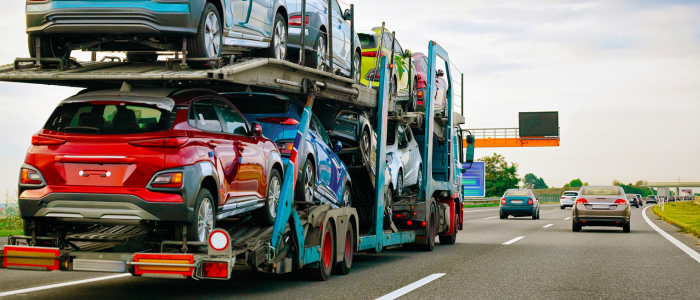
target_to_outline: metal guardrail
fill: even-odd
[[[475,198],[469,197],[471,198],[464,198],[463,203],[467,205],[492,204],[492,203],[496,204],[500,203],[501,197],[491,197]],[[561,197],[557,195],[547,195],[538,197],[541,204],[542,203],[558,203]]]
[[[556,139],[560,136],[553,137],[549,136],[543,137],[521,137],[519,132],[519,128],[482,128],[480,129],[468,129],[476,139],[489,139],[487,138],[496,139],[518,138],[525,139]]]

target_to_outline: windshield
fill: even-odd
[[[613,187],[584,187],[581,192],[582,195],[591,195],[610,196],[621,195],[621,189]]]
[[[99,134],[133,134],[168,130],[170,121],[168,116],[172,115],[168,111],[162,110],[154,106],[142,104],[110,101],[94,101],[92,102],[66,103],[57,107],[49,118],[44,128],[49,130],[70,133]]]
[[[566,192],[562,195],[565,196],[577,196],[578,194],[578,192]]]
[[[364,49],[368,49],[377,48],[376,40],[376,36],[367,34],[358,34],[359,40],[360,38],[361,48]]]
[[[530,196],[530,191],[528,190],[507,190],[505,194],[505,196]]]

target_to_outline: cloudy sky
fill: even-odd
[[[519,174],[533,173],[544,178],[550,186],[561,186],[575,177],[592,184],[610,184],[614,178],[626,183],[639,180],[656,181],[700,181],[700,28],[700,2],[688,0],[527,1],[447,0],[355,0],[357,30],[380,26],[383,20],[389,29],[395,31],[402,46],[413,51],[427,51],[428,41],[435,40],[449,52],[451,60],[465,75],[465,114],[468,128],[501,128],[518,126],[518,111],[559,111],[562,146],[550,148],[477,148],[477,157],[499,153],[520,165]],[[0,83],[0,156],[0,191],[16,190],[18,172],[33,133],[40,129],[57,103],[75,93],[76,89],[12,83]],[[0,63],[11,63],[14,58],[27,56],[24,14],[24,1],[4,1],[0,14],[0,29],[5,37],[0,48]],[[78,52],[75,57],[87,58]]]

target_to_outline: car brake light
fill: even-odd
[[[146,139],[143,140],[129,141],[129,144],[133,146],[146,147],[156,147],[175,148],[180,147],[188,141],[188,137],[170,137],[166,138]]]
[[[501,199],[501,204],[506,204],[506,199],[504,198]]]
[[[203,277],[208,278],[228,278],[228,264],[225,262],[207,261],[203,261]]]
[[[368,52],[363,52],[362,55],[364,57],[377,57],[377,55],[378,51],[366,51]],[[381,51],[380,55],[381,57],[385,57],[386,55],[387,54],[383,51]]]
[[[54,138],[51,138],[47,137],[36,134],[32,136],[32,140],[31,141],[32,145],[60,145],[65,143],[67,141],[63,140]]]
[[[301,16],[293,16],[289,18],[289,26],[301,26]],[[305,16],[305,25],[308,25],[309,23],[309,17],[307,16]]]
[[[422,227],[426,227],[427,223],[428,222],[424,221],[422,223]]]
[[[562,195],[561,199],[565,199],[567,197],[563,197]]]
[[[277,142],[276,144],[280,153],[285,154],[291,154],[293,149],[294,143],[292,142]]]
[[[255,119],[260,122],[277,124],[288,125],[295,125],[299,124],[299,121],[293,118],[287,117],[263,117]]]
[[[33,170],[24,168],[22,169],[21,170],[21,177],[20,182],[23,184],[41,184],[43,183],[40,174]]]
[[[530,198],[528,200],[528,205],[533,205],[533,200],[534,199]]]
[[[412,226],[413,224],[414,223],[410,220],[408,220],[407,223],[408,226]]]
[[[619,205],[626,205],[628,204],[627,201],[628,200],[622,199],[617,199],[614,203],[614,204]]]
[[[587,200],[584,198],[579,198],[576,200],[576,204],[588,204]]]
[[[151,184],[152,187],[163,188],[178,188],[182,187],[183,180],[183,176],[182,172],[173,172],[169,173],[162,173],[157,175],[153,180]]]

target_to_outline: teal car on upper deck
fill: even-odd
[[[535,219],[539,219],[540,213],[540,205],[538,200],[534,195],[532,191],[528,189],[509,189],[504,194],[501,200],[499,210],[500,218],[505,220],[509,216],[531,216],[533,220]]]
[[[264,56],[281,59],[286,59],[287,29],[287,17],[286,0],[117,0],[113,1],[99,0],[26,0],[26,22],[30,55],[35,58],[39,40],[42,57],[67,57],[72,50],[95,51],[127,51],[127,59],[133,62],[145,62],[157,60],[157,51],[174,51],[183,49],[183,38],[186,38],[188,56],[214,58],[227,54],[247,55],[254,50],[262,50]]]

